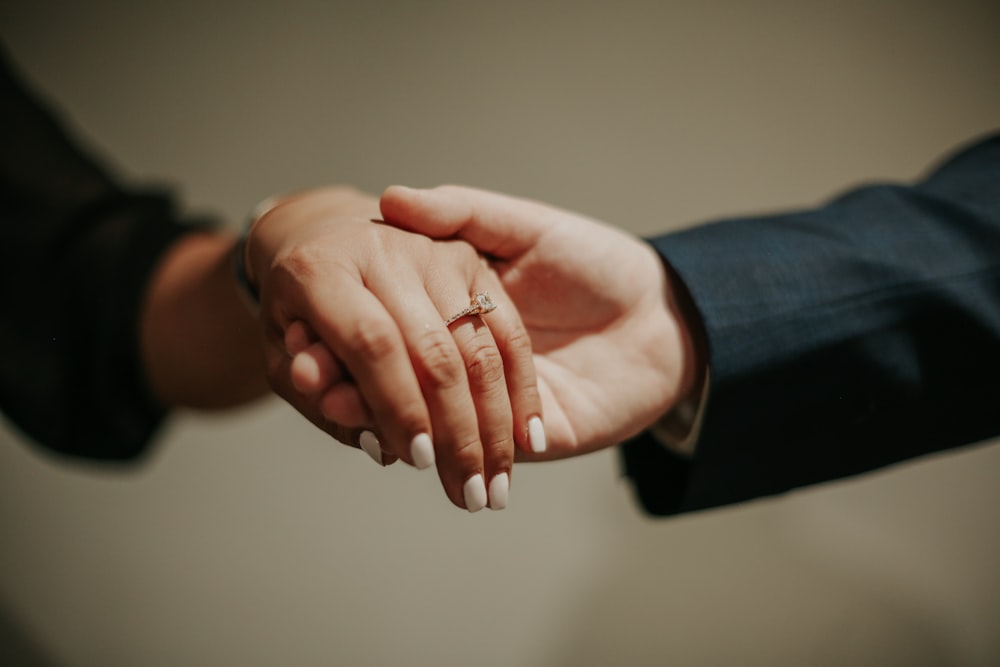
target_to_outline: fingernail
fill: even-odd
[[[490,508],[493,510],[502,510],[507,507],[509,496],[509,477],[508,473],[502,473],[497,475],[491,480],[489,488],[489,494]]]
[[[467,510],[472,513],[477,512],[484,508],[487,503],[487,493],[484,481],[482,475],[477,474],[467,480],[464,486],[463,491],[464,498]]]
[[[528,437],[531,450],[536,453],[540,453],[545,451],[547,447],[545,432],[541,419],[537,416],[529,419],[528,426]]]
[[[315,392],[320,388],[319,384],[320,372],[319,365],[314,355],[303,352],[298,352],[293,356],[290,369],[291,379],[293,387],[302,394],[310,394]]]
[[[373,459],[377,463],[381,466],[383,465],[382,456],[382,452],[379,441],[372,431],[366,430],[360,434],[359,442],[361,449]]]
[[[421,433],[414,437],[410,447],[411,457],[415,466],[419,469],[425,469],[435,464],[435,455],[433,445],[429,435],[425,433]]]

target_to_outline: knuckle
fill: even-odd
[[[418,352],[419,368],[424,381],[428,383],[430,387],[437,389],[454,387],[462,381],[464,371],[460,357],[455,347],[453,339],[446,331],[428,331],[419,343]]]
[[[357,327],[350,338],[351,345],[355,353],[366,359],[380,359],[390,354],[400,345],[393,329],[386,322],[372,321],[367,323],[362,327]]]
[[[514,443],[510,434],[496,439],[492,439],[483,445],[484,456],[494,462],[494,465],[500,465],[504,468],[508,467],[513,458]]]
[[[320,251],[315,245],[307,243],[297,243],[286,248],[275,258],[274,269],[276,275],[289,278],[294,281],[299,282],[313,275],[320,264]]]
[[[504,381],[503,361],[495,346],[484,341],[468,353],[467,369],[470,382],[473,386],[478,387],[493,385]]]
[[[478,438],[471,437],[459,441],[459,444],[452,449],[449,455],[455,476],[464,479],[471,475],[480,471],[482,460],[482,446]]]
[[[517,359],[531,358],[533,349],[530,337],[526,329],[522,326],[518,326],[506,335],[504,343],[512,358]]]

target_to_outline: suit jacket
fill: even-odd
[[[711,387],[695,456],[690,461],[674,456],[646,435],[623,445],[624,464],[645,509],[656,514],[670,514],[733,503],[865,471],[930,452],[981,441],[1000,434],[1000,134],[960,152],[922,182],[911,186],[876,185],[855,190],[816,210],[724,221],[652,239],[652,243],[687,289],[701,318],[710,357]]]

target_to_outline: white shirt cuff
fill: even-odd
[[[698,395],[682,402],[649,428],[651,435],[663,446],[675,454],[685,458],[693,458],[700,434],[706,406],[710,383],[710,372],[706,369],[704,382]]]

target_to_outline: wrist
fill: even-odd
[[[246,304],[254,315],[258,315],[260,302],[260,294],[259,271],[255,270],[251,258],[251,241],[261,219],[277,206],[279,199],[275,195],[261,201],[252,210],[243,231],[236,241],[232,251],[232,261],[233,273],[240,293]]]
[[[164,257],[150,283],[140,325],[141,346],[144,365],[152,389],[163,405],[217,408],[238,404],[264,393],[266,389],[260,355],[257,326],[239,303],[233,284],[230,262],[236,243],[230,235],[220,233],[192,234],[176,243]]]

